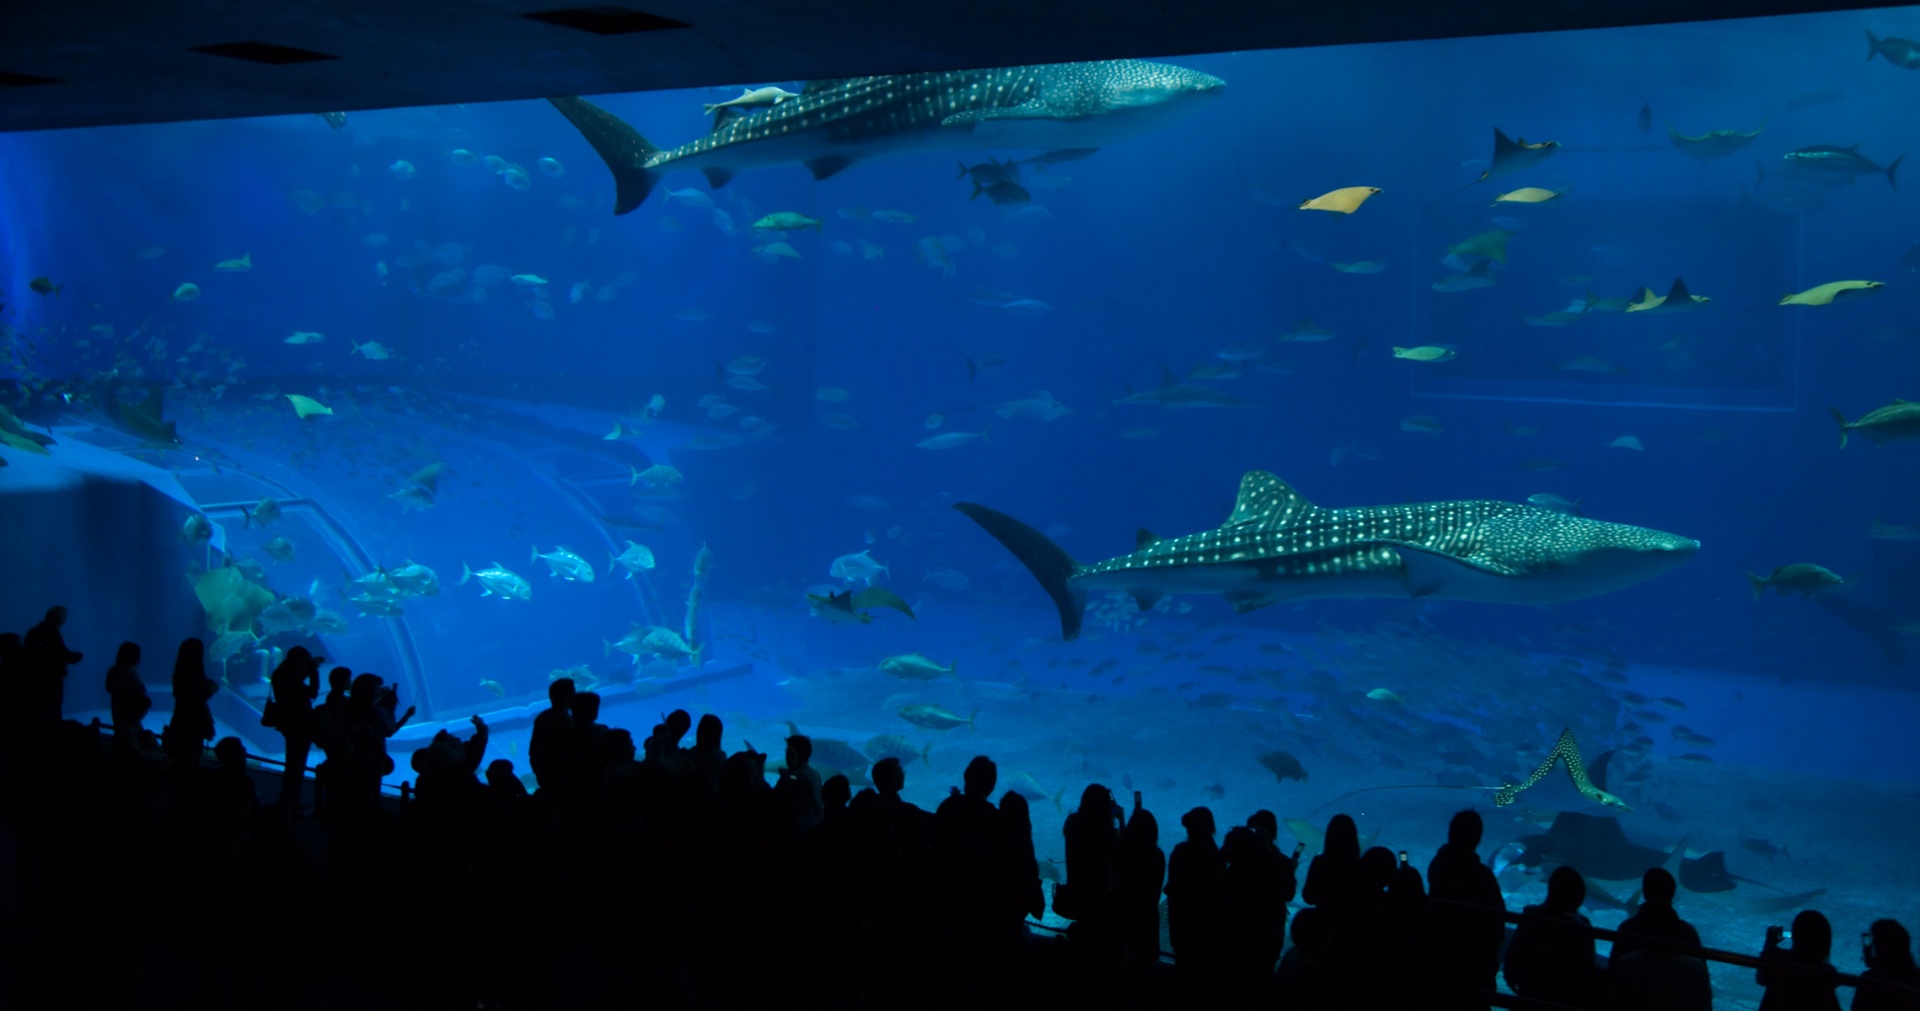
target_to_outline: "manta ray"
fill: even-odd
[[[1424,598],[1543,604],[1586,598],[1637,584],[1684,563],[1700,549],[1697,540],[1642,527],[1582,518],[1527,504],[1480,500],[1337,508],[1316,506],[1274,474],[1256,470],[1244,474],[1231,515],[1217,528],[1165,540],[1141,529],[1133,553],[1082,565],[1041,532],[1005,514],[970,502],[953,506],[1002,543],[1028,568],[1057,606],[1065,640],[1079,635],[1089,592],[1125,591],[1145,610],[1168,593],[1218,593],[1242,613],[1285,600],[1321,598]]]
[[[594,148],[615,176],[617,216],[638,208],[665,172],[698,169],[716,189],[744,169],[799,162],[818,180],[829,178],[858,161],[912,151],[1034,148],[1054,151],[1087,150],[1149,131],[1225,89],[1220,78],[1175,66],[1131,59],[809,81],[802,93],[761,112],[727,119],[706,135],[674,149],[660,149],[615,115],[577,96],[550,99]]]

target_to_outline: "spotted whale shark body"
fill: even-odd
[[[1132,59],[828,80],[809,83],[803,93],[757,113],[728,119],[703,137],[673,149],[656,148],[626,122],[578,96],[550,99],[603,158],[616,179],[616,215],[636,209],[665,172],[698,169],[716,189],[744,169],[797,162],[806,166],[816,179],[826,179],[858,161],[912,151],[1023,148],[1082,151],[1147,132],[1225,88],[1219,78],[1183,68]]]
[[[1479,500],[1342,508],[1317,507],[1273,474],[1255,470],[1244,475],[1232,514],[1220,528],[1163,540],[1142,529],[1135,552],[1084,566],[1034,528],[987,507],[962,502],[954,507],[993,535],[1026,565],[1058,605],[1065,639],[1078,636],[1089,591],[1127,591],[1144,609],[1168,593],[1220,593],[1242,613],[1288,599],[1406,597],[1544,604],[1589,597],[1644,581],[1686,561],[1700,548],[1695,540],[1646,528],[1581,518],[1526,504]]]

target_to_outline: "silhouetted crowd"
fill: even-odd
[[[413,713],[377,675],[332,668],[297,647],[273,673],[264,723],[286,737],[289,770],[265,805],[240,740],[215,736],[202,642],[183,642],[172,666],[173,706],[157,738],[141,725],[152,709],[136,644],[123,644],[105,676],[114,730],[61,719],[65,678],[84,657],[66,647],[61,607],[25,635],[0,634],[0,844],[16,866],[0,897],[0,963],[10,1008],[879,1008],[1138,1008],[1481,1009],[1501,976],[1514,993],[1570,1008],[1692,1010],[1713,1006],[1706,963],[1670,945],[1699,946],[1698,933],[1674,911],[1675,878],[1652,868],[1609,956],[1601,959],[1581,913],[1587,886],[1572,866],[1552,870],[1545,899],[1511,928],[1496,875],[1480,855],[1482,819],[1459,812],[1425,874],[1387,848],[1362,849],[1355,821],[1337,814],[1302,874],[1303,847],[1281,849],[1278,818],[1264,809],[1222,833],[1208,807],[1186,811],[1170,854],[1138,792],[1124,810],[1105,786],[1088,785],[1064,825],[1065,871],[1037,862],[1027,799],[997,788],[995,763],[980,755],[932,812],[902,799],[907,769],[892,756],[872,764],[864,787],[814,770],[809,738],[789,736],[779,762],[751,749],[726,754],[719,717],[672,711],[643,738],[599,722],[600,697],[557,679],[526,748],[534,791],[505,757],[484,765],[490,729],[476,716],[466,738],[442,730],[407,759],[415,776],[404,803],[380,791],[395,766],[387,742]],[[1801,911],[1788,931],[1770,928],[1762,952],[1763,1011],[1840,1008],[1830,925],[1818,911]],[[1869,970],[1851,1005],[1863,1011],[1920,1008],[1920,982],[1905,929],[1882,919],[1862,939]],[[1048,911],[1047,879],[1064,937],[1029,926]],[[299,771],[317,749],[311,806]]]

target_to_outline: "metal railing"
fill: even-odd
[[[1661,937],[1620,931],[1562,920],[1446,899],[1428,899],[1428,903],[1473,916],[1500,919],[1511,926],[1529,924],[1554,931],[1582,935],[1597,941],[1617,942],[1625,940],[1637,948],[1651,950],[1754,969],[1778,975],[1796,975],[1836,986],[1862,987],[1920,997],[1920,988],[1840,972],[1831,967],[1786,959],[1771,959],[1727,950],[1689,944]],[[1473,991],[1471,1000],[1514,1011],[1579,1011],[1559,1003],[1491,990]],[[1068,930],[1028,918],[1025,926],[1065,938]],[[1160,951],[1159,958],[1171,962],[1177,959],[1172,951]]]
[[[404,779],[397,783],[390,783],[383,777],[379,784],[382,795],[402,799],[409,797],[411,792],[411,782]],[[248,751],[245,760],[254,765],[279,770],[283,776],[288,765],[286,761]],[[89,724],[89,728],[98,730],[106,736],[113,736],[116,732],[113,726],[102,721],[96,720]],[[314,780],[317,788],[318,780],[316,767],[302,764],[301,769],[302,778]],[[211,747],[202,746],[202,760],[212,753]]]

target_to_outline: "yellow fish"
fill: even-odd
[[[1366,693],[1366,697],[1372,700],[1397,704],[1404,703],[1403,699],[1391,690],[1383,688],[1376,688]]]
[[[213,266],[216,271],[229,272],[241,272],[250,270],[252,266],[250,252],[239,258],[220,261]]]
[[[1494,204],[1507,203],[1532,204],[1543,203],[1560,197],[1562,192],[1539,187],[1523,187],[1495,197]]]
[[[1382,192],[1379,187],[1353,186],[1334,190],[1317,197],[1305,201],[1298,206],[1300,210],[1318,210],[1349,214],[1355,213],[1371,196]]]
[[[1437,346],[1420,346],[1409,348],[1394,346],[1392,352],[1394,357],[1413,361],[1432,362],[1442,362],[1451,360],[1457,356],[1456,352],[1449,348]]]
[[[1668,313],[1696,309],[1708,303],[1711,298],[1691,295],[1681,278],[1676,278],[1666,296],[1654,296],[1650,289],[1643,288],[1640,298],[1626,306],[1625,312]]]
[[[1826,283],[1799,293],[1784,296],[1778,304],[1783,305],[1821,306],[1830,304],[1838,299],[1850,297],[1875,291],[1884,287],[1884,282],[1851,280]]]
[[[504,685],[496,681],[483,679],[479,681],[479,686],[487,691],[497,697],[504,697],[505,693]]]
[[[299,418],[304,420],[319,415],[333,415],[332,409],[311,398],[296,394],[290,394],[285,396],[293,406]]]

